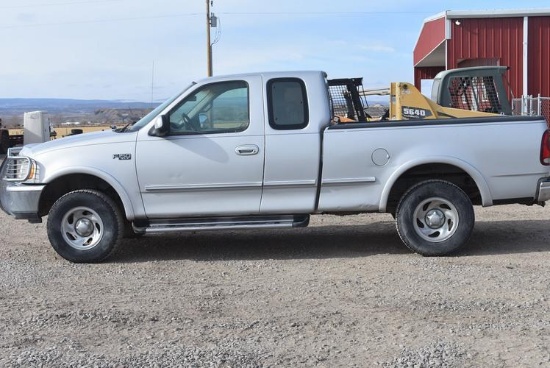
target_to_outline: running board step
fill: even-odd
[[[280,215],[278,216],[259,216],[237,217],[217,217],[199,218],[173,219],[151,220],[143,226],[133,225],[135,233],[158,233],[187,231],[210,230],[245,229],[276,228],[305,227],[309,224],[309,215]]]

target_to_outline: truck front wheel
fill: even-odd
[[[48,237],[54,249],[59,255],[68,260],[76,263],[97,262],[103,261],[114,252],[124,233],[124,222],[118,207],[112,199],[99,191],[91,190],[78,190],[66,194],[56,201],[49,213],[47,224]]]
[[[469,197],[457,186],[449,182],[438,180],[432,180],[419,183],[405,193],[398,205],[396,216],[397,229],[400,237],[408,248],[425,256],[440,256],[449,254],[457,250],[467,242],[473,230],[475,219],[473,207]]]

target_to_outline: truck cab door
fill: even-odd
[[[176,104],[162,115],[171,123],[168,133],[162,137],[151,135],[149,129],[140,129],[136,150],[136,163],[139,186],[147,216],[151,218],[169,218],[191,216],[221,216],[259,214],[264,166],[264,135],[262,87],[261,76],[251,76],[242,79],[214,82],[197,86],[189,92]]]
[[[313,109],[309,108],[308,100],[317,101],[327,101],[325,81],[318,77],[307,81],[310,86],[309,93],[304,80],[292,77],[274,78],[266,81],[266,92],[267,112],[265,122],[265,155],[264,186],[260,211],[265,214],[272,213],[311,213],[315,211],[316,205],[321,153],[321,138],[320,127],[329,123],[328,104],[325,105],[325,111],[320,103]]]

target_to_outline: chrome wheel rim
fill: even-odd
[[[441,242],[446,240],[453,236],[457,229],[459,224],[459,217],[457,209],[451,202],[439,197],[433,197],[423,201],[415,208],[413,220],[416,233],[425,240],[431,242]]]
[[[88,250],[94,248],[99,243],[102,238],[104,230],[103,222],[97,212],[87,207],[76,207],[67,212],[63,218],[61,226],[63,238],[72,248],[79,250]]]

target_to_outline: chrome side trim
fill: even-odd
[[[376,182],[376,177],[366,177],[362,178],[353,178],[331,179],[323,179],[322,181],[322,185],[328,186],[337,185],[349,185],[364,184]]]
[[[218,184],[214,183],[202,184],[174,185],[164,185],[146,186],[145,189],[148,192],[176,192],[199,191],[239,190],[244,190],[262,188],[262,182],[254,182],[252,183],[248,183]],[[297,181],[271,181],[264,184],[264,189],[301,187],[312,187],[316,186],[316,180],[299,180]]]
[[[296,180],[292,181],[270,181],[265,183],[264,186],[265,189],[275,188],[290,187],[312,187],[316,186],[316,180]]]
[[[146,192],[181,192],[204,191],[236,190],[243,190],[256,189],[261,188],[262,184],[261,182],[253,182],[251,183],[234,183],[230,184],[226,183],[218,183],[198,184],[176,185],[158,185],[146,186],[145,189]]]

